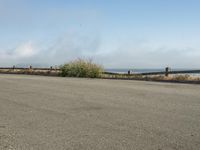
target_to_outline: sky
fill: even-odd
[[[100,64],[106,68],[163,68],[167,66],[174,68],[200,68],[200,1],[198,0],[0,0],[0,66],[26,65],[41,66],[50,66],[59,65],[68,62],[77,58],[91,59],[96,63]]]

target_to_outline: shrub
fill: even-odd
[[[161,75],[154,75],[150,77],[151,79],[156,80],[164,80],[165,78],[165,76]]]
[[[176,76],[175,75],[173,79],[175,80],[182,81],[188,80],[190,77],[189,75],[177,75]]]
[[[96,64],[95,64],[90,60],[77,59],[77,60],[72,61],[69,63],[65,64],[60,67],[61,71],[61,76],[66,77],[66,76],[71,77],[81,77],[92,78],[96,78],[101,76],[103,70],[102,67]]]

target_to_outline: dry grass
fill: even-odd
[[[149,76],[136,75],[132,74],[132,75],[123,74],[113,75],[106,74],[102,76],[103,78],[120,79],[129,79],[144,80],[160,81],[200,81],[200,77],[196,77],[188,75],[171,75],[167,77],[163,75],[147,75]]]
[[[26,69],[21,70],[19,69],[13,69],[15,70],[11,69],[2,69],[1,71],[0,69],[0,73],[16,74],[23,74],[38,75],[44,75],[48,76],[46,75],[53,76],[58,76],[59,72],[57,71],[51,70],[53,71],[47,70],[40,70]]]
[[[65,64],[60,67],[61,71],[61,76],[66,77],[66,76],[69,77],[80,77],[93,78],[97,78],[101,77],[103,70],[101,66],[94,63],[90,60],[78,59],[73,61],[72,61],[69,63]]]

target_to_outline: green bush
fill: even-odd
[[[66,77],[66,76],[71,77],[81,77],[92,78],[96,78],[101,76],[103,70],[101,66],[98,65],[93,63],[93,62],[89,60],[78,59],[73,61],[72,61],[69,63],[65,64],[60,67],[61,71],[61,76]]]

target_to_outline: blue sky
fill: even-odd
[[[8,66],[20,64],[29,64],[45,66],[52,65],[58,65],[74,59],[78,57],[85,58],[90,58],[107,68],[161,68],[168,66],[175,68],[200,68],[200,63],[199,59],[200,57],[200,18],[200,1],[196,0],[72,0],[0,0],[0,66]]]

